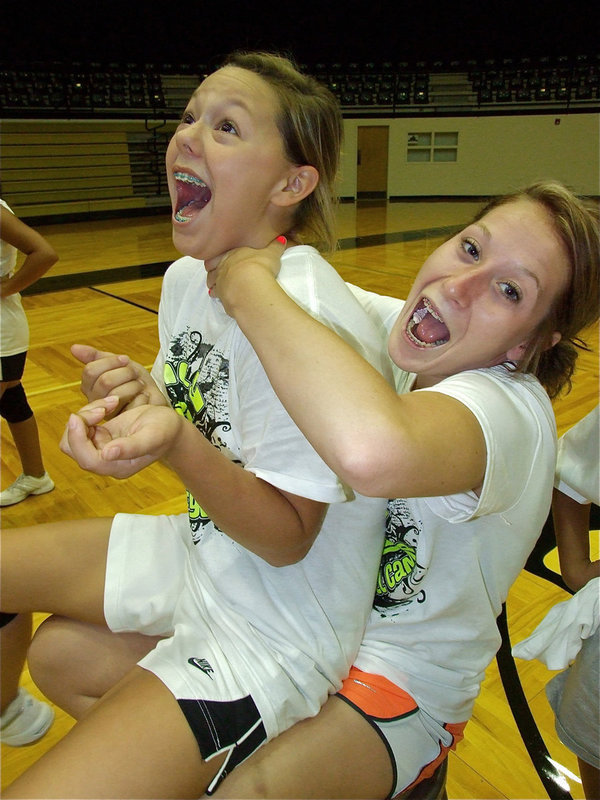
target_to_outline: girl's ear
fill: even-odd
[[[555,346],[561,340],[562,336],[560,332],[556,331],[552,334],[551,338],[551,342],[548,347],[547,349],[551,349],[550,348]]]
[[[506,355],[506,360],[518,364],[529,342],[524,342],[508,351]],[[550,342],[545,349],[549,349],[555,346],[562,338],[560,332],[556,331],[551,334]]]
[[[319,174],[316,168],[310,165],[305,165],[297,167],[293,167],[290,171],[285,182],[278,184],[271,198],[272,202],[276,205],[282,207],[290,206],[298,203],[313,192],[319,181]]]

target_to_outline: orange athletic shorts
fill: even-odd
[[[392,798],[430,776],[462,738],[466,722],[454,723],[444,723],[436,720],[420,708],[414,699],[406,692],[384,677],[376,674],[367,673],[353,667],[338,694],[340,698],[357,710],[380,735],[390,756],[394,779],[388,798]]]

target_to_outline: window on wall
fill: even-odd
[[[407,134],[407,162],[415,163],[432,162],[456,162],[458,150],[458,132],[413,132]]]

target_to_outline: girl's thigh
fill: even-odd
[[[103,606],[107,548],[112,522],[110,517],[84,520],[56,522],[29,527],[3,530],[1,542],[2,563],[1,568],[1,610],[5,612],[21,612],[36,611],[49,612],[97,623],[104,623]]]
[[[136,666],[125,678],[97,703],[60,741],[4,792],[3,797],[36,798],[188,798],[201,796],[223,759],[217,757],[208,763],[203,762],[194,736],[172,694],[156,676]]]
[[[214,797],[229,798],[386,798],[393,785],[393,773],[389,755],[383,741],[364,718],[338,697],[331,696],[316,717],[300,722],[264,746],[247,761],[238,767],[220,786]]]

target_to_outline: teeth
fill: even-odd
[[[180,172],[175,172],[174,175],[175,179],[183,182],[202,187],[206,187],[207,185],[205,182],[195,176],[186,173]]]
[[[424,319],[428,312],[428,308],[423,308],[415,311],[412,318],[413,325],[417,325]]]
[[[435,310],[428,300],[424,297],[424,302],[426,310],[435,318],[441,322],[445,322],[442,318]],[[421,319],[426,315],[424,313]]]
[[[412,321],[414,325],[418,325],[425,317],[429,312],[434,318],[443,323],[444,321],[441,316],[437,313],[429,301],[425,298],[423,298],[423,308],[418,309],[414,311]]]

